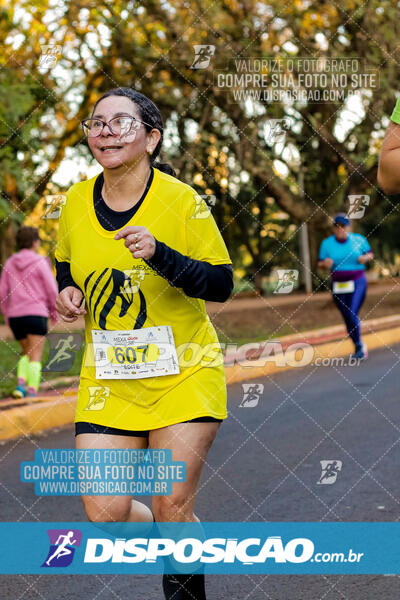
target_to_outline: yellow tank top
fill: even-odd
[[[100,225],[94,209],[93,192],[96,177],[70,186],[60,217],[58,238],[55,256],[57,260],[69,262],[73,279],[85,295],[87,313],[85,317],[85,351],[82,365],[75,421],[84,421],[126,429],[153,429],[205,415],[226,419],[226,386],[222,355],[215,330],[206,312],[204,300],[189,297],[180,289],[172,286],[142,259],[135,259],[122,240],[114,240],[117,230],[107,231]],[[187,256],[214,264],[232,264],[226,246],[208,206],[192,187],[155,168],[153,180],[139,209],[125,226],[134,225],[146,227],[155,238]],[[179,374],[139,379],[96,380],[91,329],[124,330],[170,324],[178,352]],[[198,349],[200,360],[189,360],[184,348],[189,344]],[[132,277],[135,285],[127,292],[124,283],[127,271]]]

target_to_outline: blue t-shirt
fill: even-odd
[[[319,260],[330,258],[334,261],[330,271],[346,271],[365,270],[365,265],[361,264],[357,260],[359,256],[371,251],[370,245],[367,240],[363,235],[355,233],[349,233],[346,242],[338,242],[333,234],[322,241],[319,251]]]

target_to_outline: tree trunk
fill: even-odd
[[[0,242],[0,253],[1,267],[3,267],[6,260],[12,255],[15,250],[16,240],[16,233],[14,223],[10,220],[7,226],[3,231]]]
[[[257,271],[254,275],[253,280],[256,291],[262,296],[264,295],[264,291],[262,285],[262,281],[263,277],[262,268],[261,270],[257,270]]]

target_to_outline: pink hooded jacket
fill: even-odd
[[[0,278],[0,308],[4,315],[7,325],[9,317],[28,316],[51,316],[54,322],[58,320],[55,303],[58,292],[57,284],[48,259],[29,249],[22,249],[6,260]]]

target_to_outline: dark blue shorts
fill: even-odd
[[[85,422],[75,422],[75,436],[82,433],[99,433],[117,435],[123,435],[145,437],[149,437],[149,430],[127,430]],[[184,422],[222,422],[222,419],[218,419],[210,416],[205,416],[192,419]]]

